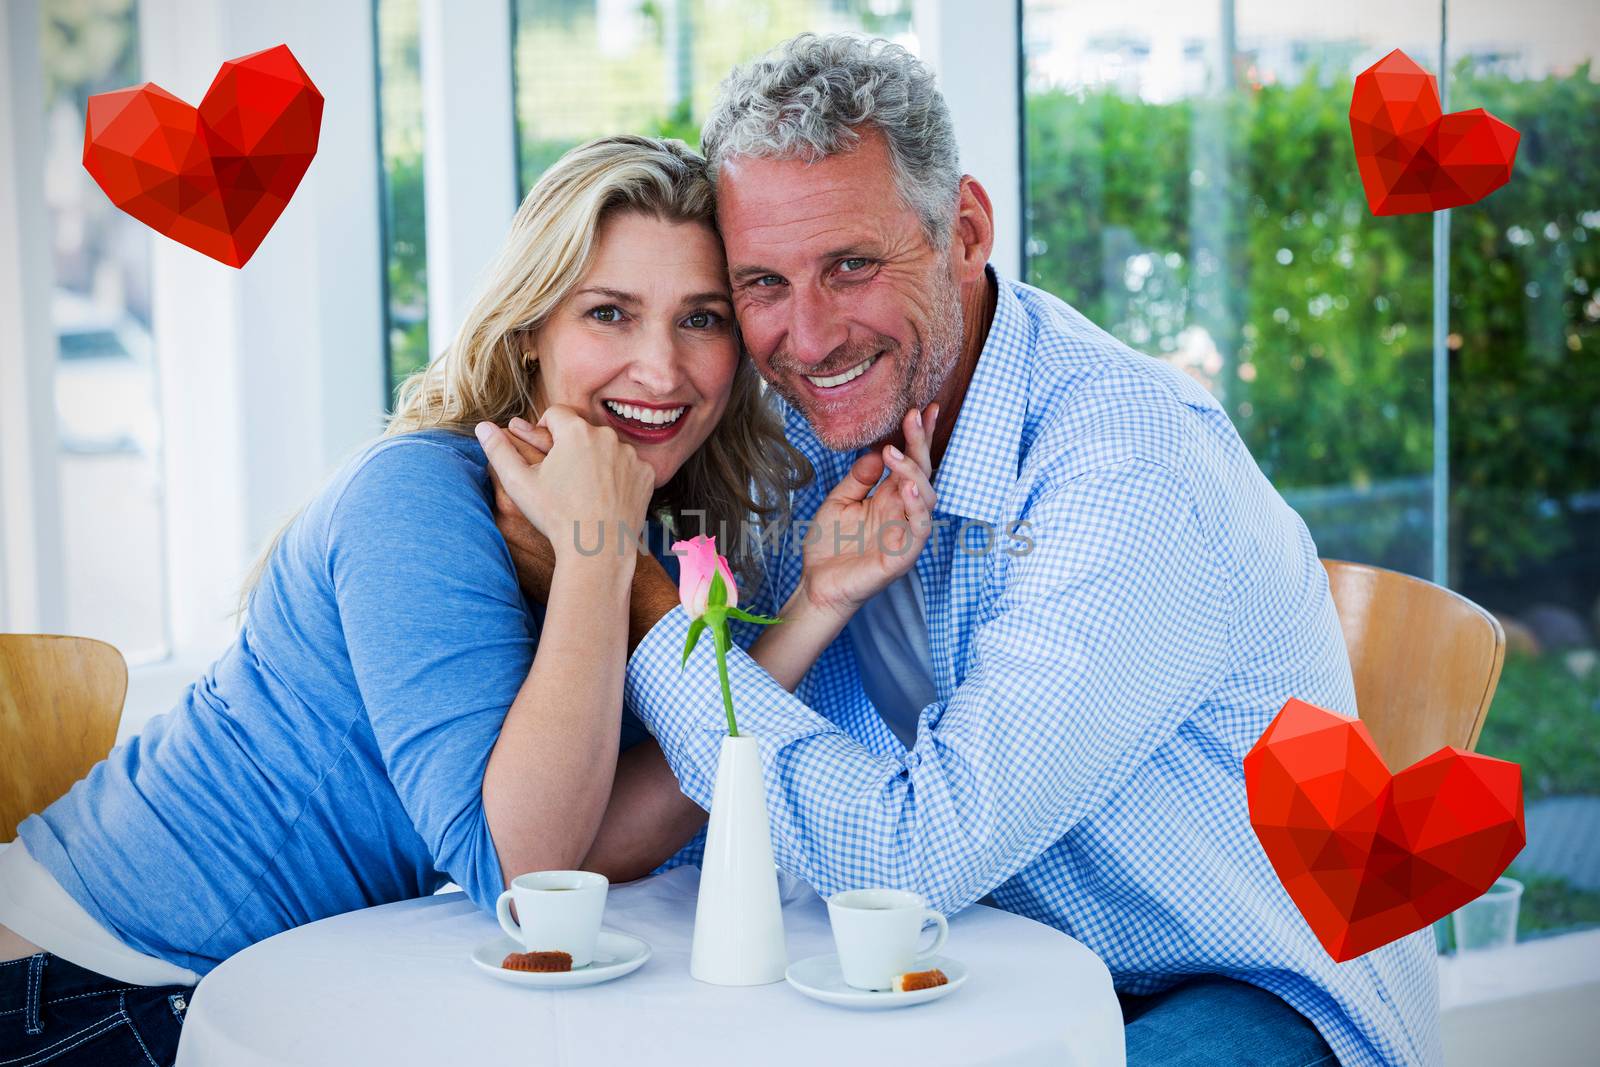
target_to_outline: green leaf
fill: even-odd
[[[704,617],[693,621],[687,635],[680,669],[686,667],[687,661],[701,634],[708,627]]]
[[[707,604],[708,608],[719,607],[726,607],[728,603],[727,588],[719,569],[713,576],[713,580],[709,592]]]
[[[745,621],[762,625],[770,625],[782,622],[781,618],[771,617],[749,613],[737,607],[727,609],[727,614],[731,617]]]

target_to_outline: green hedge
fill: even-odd
[[[1029,280],[1058,294],[1131,344],[1155,355],[1173,355],[1185,328],[1202,327],[1222,357],[1213,384],[1262,467],[1280,488],[1375,485],[1432,471],[1432,224],[1430,216],[1373,217],[1366,205],[1350,142],[1348,111],[1353,82],[1312,72],[1301,83],[1241,90],[1223,98],[1150,104],[1108,91],[1035,93],[1027,98]],[[1452,107],[1483,105],[1522,132],[1513,181],[1483,202],[1453,211],[1450,264],[1450,450],[1454,558],[1470,574],[1504,575],[1577,546],[1581,495],[1600,486],[1600,303],[1600,154],[1600,91],[1585,66],[1568,76],[1521,82],[1476,74],[1463,64],[1452,83]]]

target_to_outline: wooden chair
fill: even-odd
[[[0,634],[0,843],[14,840],[17,824],[61,796],[111,750],[117,735],[128,679],[124,658],[114,646],[97,640],[67,636]]]
[[[1477,744],[1504,662],[1505,638],[1501,625],[1487,610],[1448,589],[1408,575],[1358,563],[1324,560],[1353,671],[1359,713],[1392,771],[1398,771],[1448,744],[1471,751]]]

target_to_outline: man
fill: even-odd
[[[1263,478],[1221,408],[1195,383],[1157,360],[1132,352],[1053,297],[994,274],[990,199],[959,167],[949,114],[926,67],[895,45],[804,34],[730,76],[702,134],[715,177],[738,319],[748,351],[788,408],[788,434],[817,470],[793,511],[807,517],[864,451],[894,443],[905,412],[936,401],[941,415],[932,450],[939,531],[906,577],[869,603],[791,694],[736,648],[729,665],[742,730],[761,738],[776,859],[823,894],[860,886],[912,887],[949,914],[982,898],[1069,932],[1101,955],[1123,995],[1130,1063],[1431,1063],[1440,1060],[1433,947],[1426,931],[1342,965],[1328,958],[1283,890],[1250,829],[1240,760],[1289,696],[1353,715],[1351,673],[1322,567],[1303,524]],[[709,806],[724,720],[705,641],[681,670],[687,621],[661,568],[641,562],[633,594],[635,638],[626,685],[627,704],[657,738],[687,797]],[[753,609],[771,613],[797,589],[802,553],[789,537],[767,554],[768,578]]]

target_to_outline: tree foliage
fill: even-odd
[[[1030,93],[1027,102],[1029,280],[1063,297],[1132,346],[1185,366],[1219,395],[1263,469],[1282,488],[1379,485],[1432,472],[1433,223],[1429,216],[1374,217],[1367,208],[1350,142],[1348,108],[1354,84],[1311,70],[1302,81],[1171,103],[1147,103],[1108,91]],[[1575,509],[1600,486],[1600,189],[1600,91],[1586,66],[1566,76],[1524,81],[1477,73],[1466,61],[1454,73],[1452,107],[1483,105],[1523,133],[1513,180],[1483,202],[1452,211],[1449,268],[1449,445],[1454,552],[1462,569],[1502,575],[1577,545]]]

